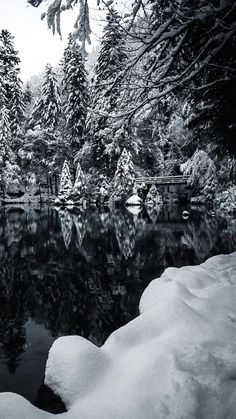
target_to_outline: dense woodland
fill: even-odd
[[[20,57],[14,46],[14,37],[5,29],[0,32],[0,167],[2,199],[6,202],[23,197],[45,201],[58,199],[62,203],[68,200],[81,204],[84,200],[96,202],[124,202],[132,193],[136,193],[135,177],[142,175],[146,176],[179,174],[181,170],[185,174],[189,174],[195,202],[217,205],[227,210],[235,206],[236,190],[235,140],[236,128],[235,112],[236,106],[236,3],[232,0],[193,1],[183,0],[136,0],[128,11],[121,16],[111,2],[103,3],[106,15],[97,61],[92,71],[88,66],[88,55],[85,48],[90,36],[89,9],[86,0],[81,0],[76,30],[69,35],[67,47],[57,69],[47,64],[42,78],[37,78],[39,86],[35,87],[32,79],[24,86],[20,79]],[[48,24],[54,31],[61,32],[60,21],[61,14],[78,2],[67,0],[63,6],[61,1],[51,1],[46,14]],[[37,6],[42,2],[31,0],[31,6]]]

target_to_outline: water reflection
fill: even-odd
[[[49,207],[35,208],[31,206],[1,207],[0,212],[0,288],[0,391],[16,391],[34,402],[43,399],[41,387],[48,350],[56,337],[69,334],[79,334],[101,346],[112,331],[129,321],[137,314],[139,298],[143,290],[152,279],[160,275],[167,266],[178,266],[200,263],[212,255],[220,253],[228,253],[236,249],[235,221],[213,217],[205,211],[192,211],[188,220],[183,220],[181,208],[152,208],[140,211],[115,210],[97,211],[81,210],[71,211]]]

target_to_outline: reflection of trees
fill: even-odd
[[[192,213],[188,221],[182,220],[182,210],[177,208],[173,211],[162,207],[155,222],[156,214],[149,214],[144,210],[138,214],[132,214],[125,210],[104,211],[92,210],[70,212],[66,210],[59,213],[52,208],[45,207],[36,209],[32,207],[24,207],[14,211],[7,208],[0,210],[0,261],[1,265],[0,280],[0,335],[1,345],[0,350],[11,372],[20,364],[21,354],[24,350],[25,340],[24,324],[29,316],[42,325],[54,336],[72,334],[79,334],[99,345],[103,343],[110,333],[137,315],[139,297],[151,279],[160,275],[167,266],[179,266],[199,263],[214,253],[229,252],[236,248],[235,238],[227,221],[209,217],[206,213]]]
[[[188,223],[188,229],[185,230],[182,243],[190,249],[194,249],[195,256],[199,261],[203,261],[213,254],[222,253],[220,252],[228,253],[236,248],[236,243],[233,227],[230,223],[231,220],[217,219],[206,212],[200,211],[194,211]]]
[[[216,219],[208,216],[204,213],[195,213],[193,217],[189,220],[188,225],[188,229],[185,230],[183,239],[182,243],[189,248],[193,248],[197,259],[204,261],[212,251],[216,243],[217,238],[217,234],[218,224]]]
[[[153,223],[156,223],[159,215],[161,211],[161,206],[159,205],[156,205],[152,206],[147,206],[147,208],[146,209],[148,214],[150,218]]]
[[[125,211],[114,210],[112,218],[112,222],[114,227],[114,230],[120,250],[126,259],[132,257],[134,253],[135,243],[135,226],[133,217],[129,212]]]
[[[24,351],[25,339],[25,332],[23,326],[26,320],[25,294],[25,282],[23,276],[17,272],[17,271],[10,261],[7,263],[1,260],[0,283],[1,288],[0,299],[0,341],[1,343],[0,348],[4,355],[5,361],[11,373],[14,373],[20,363],[21,355]]]
[[[71,215],[69,211],[65,208],[63,208],[58,211],[61,223],[61,228],[65,245],[67,249],[68,249],[71,242],[72,236],[73,220]]]

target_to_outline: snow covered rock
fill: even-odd
[[[209,418],[220,419],[235,419],[236,381],[236,253],[229,255],[214,256],[201,265],[166,269],[160,278],[151,282],[142,295],[140,303],[141,315],[113,333],[100,349],[84,338],[76,336],[63,337],[55,341],[50,351],[47,363],[45,382],[59,395],[66,404],[69,411],[60,415],[60,419],[190,419]],[[18,419],[22,417],[33,419],[45,419],[55,417],[34,407],[21,397],[10,393],[2,393],[0,397],[0,419]]]
[[[142,199],[137,195],[133,195],[129,198],[128,198],[125,204],[127,205],[125,206],[140,206],[142,203]]]

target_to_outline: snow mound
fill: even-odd
[[[140,303],[140,315],[125,326],[112,333],[103,346],[99,348],[82,337],[74,336],[63,337],[56,340],[50,351],[47,363],[45,382],[59,395],[66,404],[69,412],[59,415],[63,419],[164,419],[235,418],[236,402],[236,252],[230,255],[215,256],[199,266],[190,266],[166,269],[160,278],[153,280],[143,293]],[[20,396],[6,393],[0,396],[0,418],[16,419],[23,417],[34,419],[42,419],[54,416],[36,409]]]
[[[142,199],[137,195],[133,195],[128,199],[127,200],[125,204],[127,205],[125,206],[140,206],[142,203]]]

